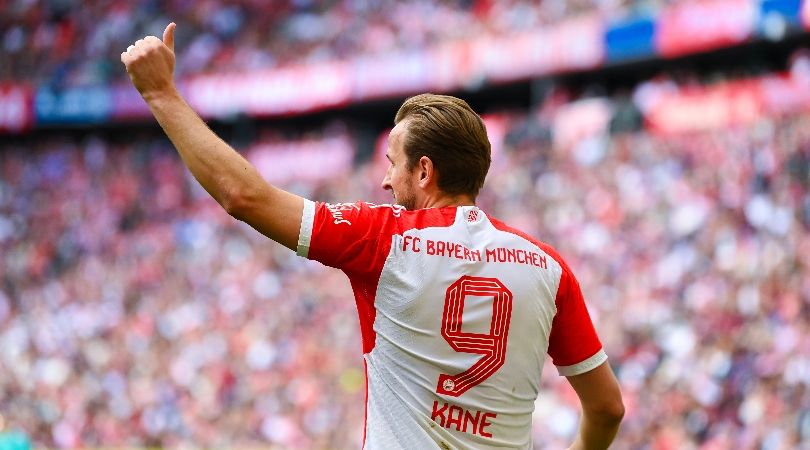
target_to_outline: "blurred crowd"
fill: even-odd
[[[225,214],[191,178],[163,136],[143,132],[125,139],[93,134],[44,136],[0,143],[0,427],[27,431],[39,447],[359,448],[362,437],[364,386],[358,321],[348,281],[339,272],[298,257]],[[578,276],[612,365],[622,385],[628,411],[615,448],[641,450],[810,449],[810,199],[810,115],[762,118],[752,125],[668,137],[642,130],[600,133],[559,143],[553,139],[549,118],[554,101],[538,109],[507,114],[480,205],[491,214],[555,246]],[[577,424],[578,400],[549,362],[536,408],[533,433],[537,448],[563,448],[571,442]],[[286,187],[310,198],[327,201],[382,200],[391,198],[379,190],[380,162],[376,158],[322,181],[288,182]]]
[[[223,213],[188,177],[178,159],[168,152],[164,141],[154,136],[119,146],[93,137],[81,142],[57,138],[26,149],[2,148],[0,155],[0,343],[0,410],[9,426],[21,426],[38,444],[63,448],[105,446],[175,446],[185,442],[212,448],[254,447],[274,443],[296,448],[328,448],[330,443],[354,443],[359,438],[364,384],[351,293],[339,274],[296,257]]]
[[[248,71],[278,67],[294,62],[298,64],[418,49],[438,43],[486,35],[512,34],[538,26],[557,23],[566,18],[589,12],[610,16],[625,14],[630,10],[652,10],[672,1],[660,0],[546,0],[539,2],[524,0],[275,0],[270,2],[253,0],[174,0],[162,2],[151,0],[124,1],[76,0],[0,0],[0,81],[22,81],[44,86],[59,87],[114,82],[126,76],[120,67],[120,54],[134,41],[147,35],[162,36],[163,29],[171,20],[178,23],[176,42],[184,57],[178,64],[177,71],[180,77],[209,72]]]
[[[628,412],[615,448],[626,449],[810,449],[810,295],[810,115],[762,119],[752,125],[678,136],[659,136],[643,131],[586,139],[538,153],[538,144],[521,132],[511,144],[505,170],[495,172],[487,187],[495,212],[559,248],[579,278],[622,388]],[[573,432],[577,402],[565,385],[555,378],[555,395],[540,396],[536,413],[537,443],[554,443],[548,448],[563,448]]]

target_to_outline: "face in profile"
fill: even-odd
[[[417,200],[416,195],[418,178],[416,172],[416,167],[409,171],[408,165],[407,156],[404,150],[404,136],[407,132],[406,127],[406,121],[400,121],[389,134],[386,156],[389,160],[389,164],[387,172],[382,182],[382,188],[391,191],[394,199],[394,203],[404,207],[408,210],[412,210],[416,208]]]

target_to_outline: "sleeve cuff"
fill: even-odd
[[[299,233],[296,253],[300,256],[307,258],[309,252],[313,228],[315,213],[315,202],[304,198],[304,205]]]
[[[582,374],[591,371],[603,363],[607,360],[607,356],[603,349],[601,349],[590,357],[583,361],[573,365],[565,366],[557,366],[557,369],[560,376],[572,376]]]

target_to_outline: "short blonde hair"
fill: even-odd
[[[444,193],[452,195],[467,194],[475,198],[483,185],[491,163],[491,147],[482,118],[464,100],[451,96],[425,93],[408,98],[401,106],[395,116],[395,125],[407,119],[407,126],[404,141],[404,150],[408,159],[408,170],[412,169],[423,155],[431,159],[438,172],[438,186]]]

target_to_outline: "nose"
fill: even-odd
[[[384,178],[383,179],[381,184],[381,188],[385,190],[392,190],[391,179],[391,168],[389,165],[389,167]]]

